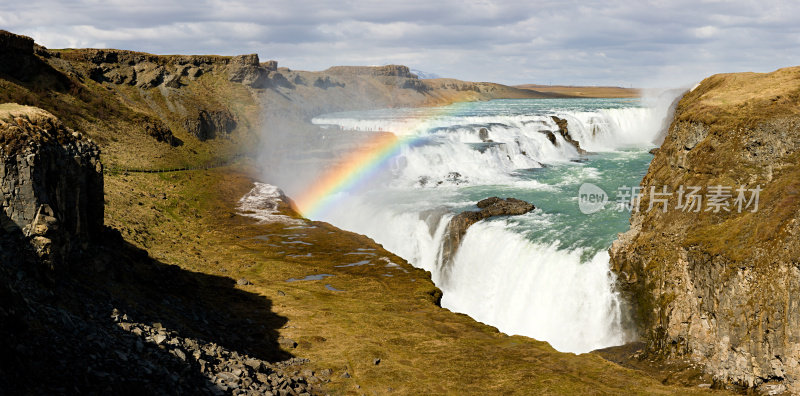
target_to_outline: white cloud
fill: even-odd
[[[659,86],[690,82],[715,72],[744,70],[767,71],[796,62],[792,54],[798,54],[800,30],[793,17],[800,14],[800,3],[792,1],[723,1],[672,0],[583,2],[578,0],[508,1],[407,0],[402,2],[282,0],[266,2],[209,0],[197,1],[140,0],[134,5],[124,1],[77,0],[72,2],[35,0],[0,4],[0,25],[7,30],[32,36],[40,43],[48,47],[87,46],[123,48],[159,53],[216,53],[225,55],[258,52],[263,59],[274,59],[291,68],[318,70],[337,64],[366,64],[403,63],[419,69],[457,78],[508,83],[547,82],[571,84],[611,84]]]
[[[717,27],[708,25],[703,27],[697,28],[692,29],[692,31],[696,37],[701,38],[709,38],[714,36],[718,33],[719,29]]]

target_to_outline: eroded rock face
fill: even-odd
[[[269,69],[277,69],[277,63],[271,64],[267,67],[262,67],[257,54],[252,54],[248,55],[243,55],[232,57],[228,67],[229,80],[235,82],[239,82],[252,87],[259,88],[264,87],[268,80]]]
[[[741,212],[734,206],[716,213],[712,211],[688,212],[671,207],[668,211],[657,210],[634,212],[631,218],[631,229],[618,237],[610,251],[612,268],[618,275],[619,287],[633,305],[641,336],[645,339],[649,353],[667,358],[687,357],[699,363],[720,383],[747,388],[784,389],[795,394],[800,392],[800,259],[800,163],[800,117],[795,115],[799,99],[773,90],[771,99],[759,97],[771,80],[800,75],[800,69],[779,71],[768,75],[726,75],[709,78],[682,99],[677,108],[674,120],[641,185],[643,191],[664,186],[675,192],[681,185],[706,187],[719,185],[732,187],[730,203],[737,197],[737,187],[761,188],[757,210],[752,206]],[[645,193],[640,206],[647,209],[650,199]],[[723,106],[727,102],[741,110],[735,112]],[[783,90],[796,89],[781,82]],[[791,100],[781,105],[781,97]]]
[[[161,142],[167,143],[172,146],[175,147],[183,145],[183,141],[174,136],[170,128],[158,119],[148,118],[143,124],[146,133],[150,136]]]
[[[57,84],[69,85],[62,76],[57,76],[34,54],[42,47],[36,46],[32,38],[25,36],[14,34],[4,30],[0,30],[0,75],[11,77],[21,81],[28,82],[44,74]]]
[[[215,56],[161,56],[131,51],[96,49],[88,49],[62,54],[57,52],[45,53],[45,55],[72,60],[89,63],[88,77],[98,82],[105,82],[121,85],[132,85],[143,89],[147,89],[161,86],[172,88],[179,88],[183,86],[181,82],[182,76],[192,81],[205,73],[209,73],[225,65],[227,58]]]
[[[188,132],[202,141],[213,139],[218,136],[230,134],[236,127],[237,123],[233,115],[228,110],[216,110],[210,111],[204,110],[200,110],[196,117],[189,118],[185,121],[184,125]]]
[[[469,227],[477,222],[491,217],[500,216],[504,216],[519,215],[527,213],[535,209],[534,205],[522,200],[511,198],[502,199],[497,197],[492,197],[479,201],[477,204],[479,211],[469,211],[463,212],[453,217],[448,224],[442,247],[442,263],[449,263],[454,256]]]
[[[205,74],[217,72],[227,73],[229,80],[241,83],[254,88],[263,88],[270,84],[269,75],[277,71],[277,61],[259,62],[258,55],[254,54],[229,57],[218,56],[188,55],[163,56],[130,51],[107,49],[87,49],[62,53],[43,50],[42,56],[61,58],[68,60],[89,63],[88,77],[98,82],[134,86],[144,89],[163,87],[178,89]]]
[[[51,114],[37,108],[6,104],[0,106],[0,189],[2,209],[0,220],[4,232],[23,235],[30,239],[40,256],[57,261],[59,257],[87,242],[100,233],[103,225],[103,179],[98,146],[65,126]]]
[[[34,50],[34,40],[30,37],[14,34],[4,30],[0,30],[0,50],[11,52],[18,52],[28,54],[32,54]]]

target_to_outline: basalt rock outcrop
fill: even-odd
[[[28,73],[26,70],[33,61],[34,47],[34,40],[30,37],[13,34],[4,30],[0,30],[0,51],[3,55],[0,59],[0,73],[7,74],[18,77]]]
[[[232,58],[228,67],[229,80],[235,82],[239,82],[252,87],[263,87],[268,80],[268,72],[277,70],[277,63],[271,64],[267,67],[262,67],[257,54],[251,54],[236,56]]]
[[[787,68],[766,74],[746,73],[711,76],[683,97],[677,105],[674,119],[641,184],[644,193],[638,210],[631,216],[631,229],[617,238],[610,251],[612,269],[618,274],[618,286],[631,303],[635,321],[651,355],[666,358],[688,358],[701,365],[707,373],[713,374],[718,386],[754,388],[762,392],[800,393],[800,247],[800,84],[800,68]],[[689,210],[678,208],[680,187],[700,186],[700,208]],[[661,193],[664,185],[672,194],[666,212],[658,202],[655,210],[649,210],[651,188]],[[711,202],[725,203],[717,211]]]
[[[130,85],[145,89],[159,87],[180,88],[208,73],[221,72],[227,73],[229,81],[240,83],[255,88],[264,88],[269,85],[271,75],[277,74],[277,61],[260,62],[257,54],[242,55],[230,57],[209,55],[156,55],[132,51],[109,49],[89,49],[58,52],[41,49],[41,55],[48,58],[53,58],[53,63],[68,70],[72,69],[68,62],[80,62],[89,64],[88,77],[96,82],[123,85]],[[83,77],[79,71],[74,71],[75,77]]]
[[[10,104],[0,105],[0,202],[2,206],[2,230],[7,233],[21,234],[28,238],[40,256],[53,266],[69,253],[79,248],[98,235],[102,228],[104,211],[102,166],[100,162],[98,146],[66,127],[52,115],[41,109]]]
[[[193,80],[204,74],[225,66],[227,59],[223,57],[213,56],[161,56],[131,51],[104,49],[89,49],[85,50],[65,52],[51,52],[47,54],[55,58],[54,63],[61,64],[65,62],[84,62],[89,64],[88,75],[92,80],[120,85],[126,84],[145,89],[161,86],[172,88],[179,88],[183,85],[181,81],[181,77]]]
[[[160,120],[151,118],[147,118],[143,123],[145,131],[148,135],[156,139],[157,141],[166,143],[173,147],[181,146],[184,142],[175,136],[170,128]]]
[[[579,154],[585,154],[588,152],[580,147],[580,143],[576,140],[574,140],[569,132],[567,120],[555,116],[551,116],[551,118],[556,124],[558,128],[557,132],[561,135],[564,140],[575,147]],[[555,139],[554,135],[552,138],[548,134],[548,138],[552,143]]]
[[[535,209],[534,205],[525,201],[514,198],[510,198],[502,199],[498,197],[491,197],[480,201],[476,204],[480,211],[466,211],[458,214],[449,221],[442,246],[442,262],[447,263],[451,262],[469,227],[480,221],[491,217],[521,215],[529,212]]]
[[[184,123],[184,126],[188,132],[200,140],[203,141],[220,136],[228,135],[236,128],[237,123],[232,113],[227,110],[214,110],[210,111],[204,110],[200,110],[196,116],[188,118]]]

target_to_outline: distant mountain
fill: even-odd
[[[431,79],[442,78],[439,74],[431,73],[412,68],[410,71],[421,79]]]
[[[551,93],[564,95],[574,97],[601,98],[623,98],[638,97],[642,95],[638,88],[610,87],[611,86],[574,86],[552,85],[528,84],[518,85],[515,88],[526,89],[543,93]]]

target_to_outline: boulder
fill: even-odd
[[[480,128],[479,133],[479,138],[480,138],[482,142],[493,142],[489,137],[489,132],[487,128]]]

